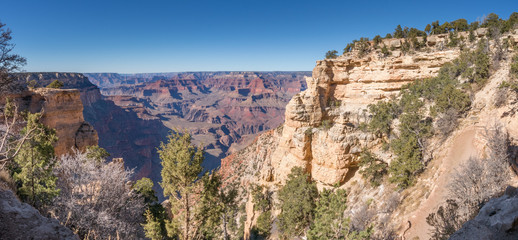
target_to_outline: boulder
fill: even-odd
[[[475,33],[477,37],[482,37],[486,35],[488,31],[488,29],[486,28],[480,28],[476,30]]]
[[[451,236],[450,240],[473,239],[473,240],[480,239],[494,240],[518,239],[518,190],[513,187],[508,187],[505,194],[501,197],[493,199],[484,205],[477,216],[473,219],[465,223],[462,228]]]
[[[40,212],[28,204],[20,202],[17,198],[11,191],[0,189],[0,239],[22,240],[24,239],[43,240],[80,239],[71,230],[62,225],[55,219],[43,217]]]

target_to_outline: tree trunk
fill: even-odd
[[[185,197],[185,202],[184,204],[186,213],[185,215],[185,219],[184,236],[184,240],[189,240],[189,236],[190,218],[190,213],[189,198],[188,194],[185,194],[184,199]]]
[[[226,214],[223,214],[223,234],[224,240],[228,240],[229,239],[227,231],[227,223]]]

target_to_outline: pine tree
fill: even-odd
[[[154,189],[153,191],[154,184],[151,179],[147,178],[142,178],[136,182],[133,186],[133,190],[139,193],[144,199],[144,204],[146,205],[145,218],[145,223],[141,224],[144,229],[145,234],[149,239],[155,240],[166,239],[167,233],[165,223],[166,215],[164,207],[160,203],[157,198]]]
[[[429,35],[431,30],[431,25],[429,24],[427,24],[424,31],[428,33]]]
[[[398,25],[395,30],[394,35],[393,33],[394,38],[403,38],[405,37],[404,34],[403,30],[401,26],[402,25]]]
[[[398,117],[398,112],[397,105],[395,101],[389,100],[391,101],[380,101],[377,103],[368,105],[369,111],[373,116],[368,125],[368,129],[379,136],[385,135],[385,136],[389,137],[392,131],[391,125],[393,120]]]
[[[271,232],[272,220],[271,212],[272,211],[268,210],[266,211],[261,213],[257,219],[256,225],[253,227],[251,231],[252,231],[254,235],[267,239]]]
[[[309,175],[300,167],[294,167],[288,177],[288,179],[285,185],[280,189],[279,194],[280,206],[281,212],[278,217],[280,229],[284,236],[288,237],[293,237],[303,235],[313,220],[315,208],[315,200],[318,196],[318,191],[315,184],[311,180]]]
[[[155,240],[161,240],[165,238],[163,224],[163,218],[162,221],[153,214],[150,209],[147,209],[145,213],[146,221],[142,226],[144,228],[145,236],[150,239]]]
[[[328,59],[335,59],[339,56],[337,54],[339,53],[335,50],[331,50],[327,52],[326,53],[325,58]]]
[[[370,182],[372,186],[378,186],[380,185],[384,175],[387,173],[387,167],[388,165],[384,162],[375,157],[375,155],[367,149],[363,149],[360,158],[359,166],[360,168],[359,173],[366,179]]]
[[[28,113],[27,118],[27,126],[22,130],[22,134],[29,129],[33,129],[33,137],[27,140],[22,147],[19,153],[15,158],[15,166],[14,178],[21,186],[18,190],[21,197],[37,208],[42,208],[52,200],[59,193],[59,189],[56,189],[56,176],[53,175],[52,171],[55,164],[53,143],[57,141],[55,130],[49,128],[38,122],[41,116],[39,113],[34,114]]]
[[[441,32],[439,31],[440,25],[438,20],[433,22],[432,23],[432,34],[440,34]]]
[[[252,198],[254,205],[254,211],[259,212],[259,216],[255,225],[251,231],[252,238],[257,237],[265,239],[269,237],[271,230],[272,221],[271,210],[271,199],[270,192],[266,189],[261,186],[252,186]]]
[[[161,143],[158,152],[161,160],[162,168],[161,175],[163,180],[160,184],[164,190],[164,195],[170,199],[173,220],[167,222],[167,232],[170,237],[177,235],[181,236],[181,239],[188,240],[193,238],[194,233],[190,231],[197,229],[198,224],[195,220],[193,211],[196,203],[195,198],[199,190],[199,175],[203,170],[202,165],[204,152],[202,148],[191,145],[191,136],[187,131],[182,134],[178,133],[173,133],[169,135],[167,144]]]
[[[232,235],[236,235],[231,232],[231,226],[236,224],[234,223],[237,212],[237,205],[235,200],[238,192],[232,187],[228,187],[227,189],[223,189],[222,186],[221,177],[215,173],[206,173],[202,179],[203,185],[203,189],[197,213],[197,218],[201,223],[200,229],[199,231],[204,239],[223,239],[228,240]]]
[[[342,189],[338,189],[335,191],[327,189],[321,192],[319,199],[316,205],[315,216],[315,220],[311,227],[310,231],[308,233],[308,239],[323,239],[344,239],[349,230],[349,218],[347,218],[345,214],[347,199],[346,191]]]
[[[376,35],[373,39],[374,45],[376,47],[378,47],[379,44],[382,43],[382,39],[380,35]]]

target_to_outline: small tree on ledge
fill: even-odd
[[[334,59],[338,57],[337,53],[339,53],[335,50],[331,50],[327,52],[325,58],[328,59]]]

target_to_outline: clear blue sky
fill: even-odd
[[[13,30],[13,42],[17,44],[15,51],[28,59],[26,71],[117,72],[123,73],[146,72],[245,70],[312,70],[316,60],[322,59],[327,50],[335,49],[341,52],[347,43],[362,36],[372,37],[377,34],[384,35],[394,29],[398,24],[423,29],[426,24],[435,20],[448,21],[464,18],[471,22],[491,12],[506,18],[514,11],[518,11],[518,0],[424,1],[401,1],[329,0],[323,1],[243,0],[239,1],[209,0],[154,1],[150,0],[131,1],[63,0],[0,0],[0,20]]]

